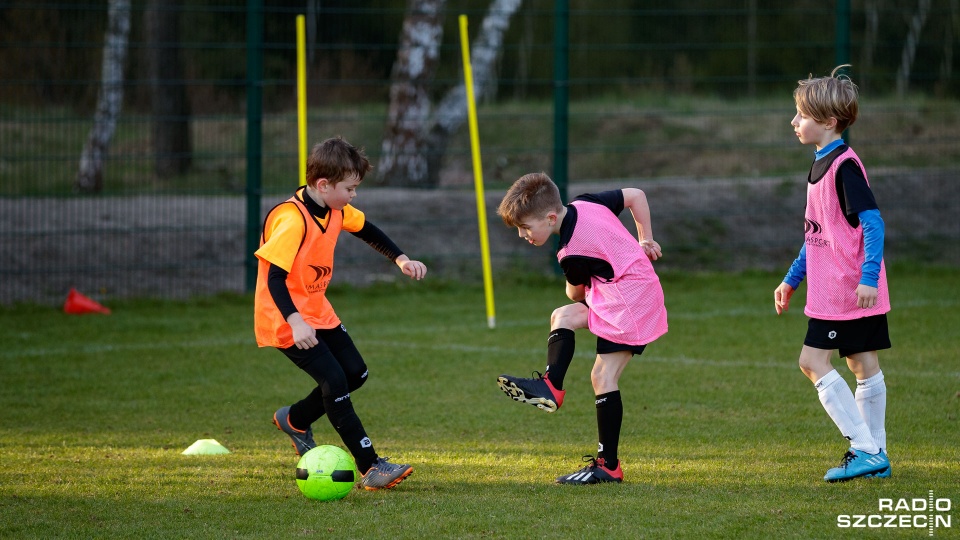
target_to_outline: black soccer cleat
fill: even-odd
[[[623,480],[623,474],[619,459],[615,469],[611,470],[606,467],[604,458],[597,459],[587,454],[582,460],[591,464],[573,473],[556,478],[556,483],[570,485],[582,485],[602,483],[621,483]]]
[[[536,378],[524,378],[502,375],[498,377],[498,385],[506,395],[517,401],[531,404],[546,412],[555,412],[562,404],[566,391],[554,389],[547,376],[535,371]]]

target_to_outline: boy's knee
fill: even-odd
[[[569,304],[555,309],[551,314],[550,321],[552,330],[560,328],[565,328],[574,330],[585,326],[586,318],[585,313],[581,313],[580,304]]]
[[[559,323],[563,320],[563,315],[562,308],[556,308],[551,314],[550,319],[551,329],[555,329],[561,327]]]
[[[613,378],[612,372],[599,362],[596,362],[591,371],[591,381],[594,385],[603,384],[609,382],[611,378]]]
[[[833,370],[832,365],[829,361],[825,362],[821,361],[818,359],[801,358],[798,363],[801,370],[805,372],[810,371],[821,371],[828,368]]]
[[[806,376],[810,377],[814,373],[818,372],[822,370],[824,366],[819,363],[811,361],[807,359],[801,358],[798,362],[798,367]]]
[[[595,394],[599,395],[616,389],[618,385],[618,381],[616,376],[613,372],[597,369],[595,368],[591,373],[591,383]]]
[[[851,372],[855,374],[857,378],[863,380],[872,377],[881,371],[876,351],[848,355],[846,358],[847,365]]]
[[[361,387],[367,381],[369,372],[366,368],[361,372],[355,373],[351,373],[348,377],[348,381],[351,392]]]
[[[806,350],[801,355],[798,362],[801,371],[813,382],[815,382],[830,372],[834,370],[831,360],[831,351],[811,350]]]

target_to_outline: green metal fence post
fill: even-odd
[[[837,0],[836,9],[835,50],[835,65],[840,65],[849,63],[850,59],[850,25],[851,5],[850,0]]]
[[[263,0],[247,0],[247,111],[246,115],[247,131],[246,159],[247,163],[246,180],[246,213],[245,288],[247,292],[253,291],[256,285],[257,269],[257,260],[254,254],[259,245],[262,172],[262,108]]]

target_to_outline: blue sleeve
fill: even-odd
[[[861,268],[862,275],[859,283],[873,287],[878,287],[879,275],[884,248],[885,228],[879,209],[861,211],[858,215],[863,230],[865,258]]]
[[[794,261],[783,280],[786,283],[796,290],[805,277],[806,275],[806,253],[805,249],[806,245],[804,244],[800,250],[798,257]]]

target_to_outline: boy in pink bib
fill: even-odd
[[[566,293],[573,302],[552,312],[545,374],[529,379],[503,375],[498,378],[499,387],[514,400],[531,404],[547,412],[555,412],[561,405],[564,397],[563,380],[574,354],[574,330],[587,327],[597,338],[597,357],[591,375],[596,401],[599,444],[597,457],[586,456],[587,466],[556,479],[559,484],[590,484],[622,481],[624,475],[617,456],[623,409],[618,383],[620,375],[633,355],[642,353],[646,345],[667,332],[667,316],[662,288],[651,263],[662,255],[660,247],[653,238],[649,208],[643,191],[631,188],[581,195],[568,205],[563,205],[558,188],[545,173],[524,175],[511,186],[497,211],[507,226],[518,228],[519,236],[535,246],[542,246],[555,234],[560,237],[558,259],[566,279]],[[633,237],[617,217],[625,208],[630,210],[637,228],[638,238]]]
[[[843,66],[839,66],[828,77],[803,79],[794,93],[797,113],[791,123],[801,143],[816,146],[815,159],[808,176],[804,245],[780,286],[775,291],[775,309],[779,315],[788,309],[790,298],[805,276],[808,283],[805,313],[810,319],[799,362],[802,372],[813,382],[823,406],[850,445],[839,466],[829,469],[824,477],[828,482],[844,481],[859,477],[890,477],[891,467],[886,452],[885,412],[886,406],[886,388],[878,360],[877,350],[890,348],[886,313],[891,309],[883,260],[884,226],[864,168],[858,156],[841,138],[844,130],[856,121],[858,113],[858,89],[848,76],[837,74]],[[838,350],[857,379],[855,395],[830,362],[834,350]]]

